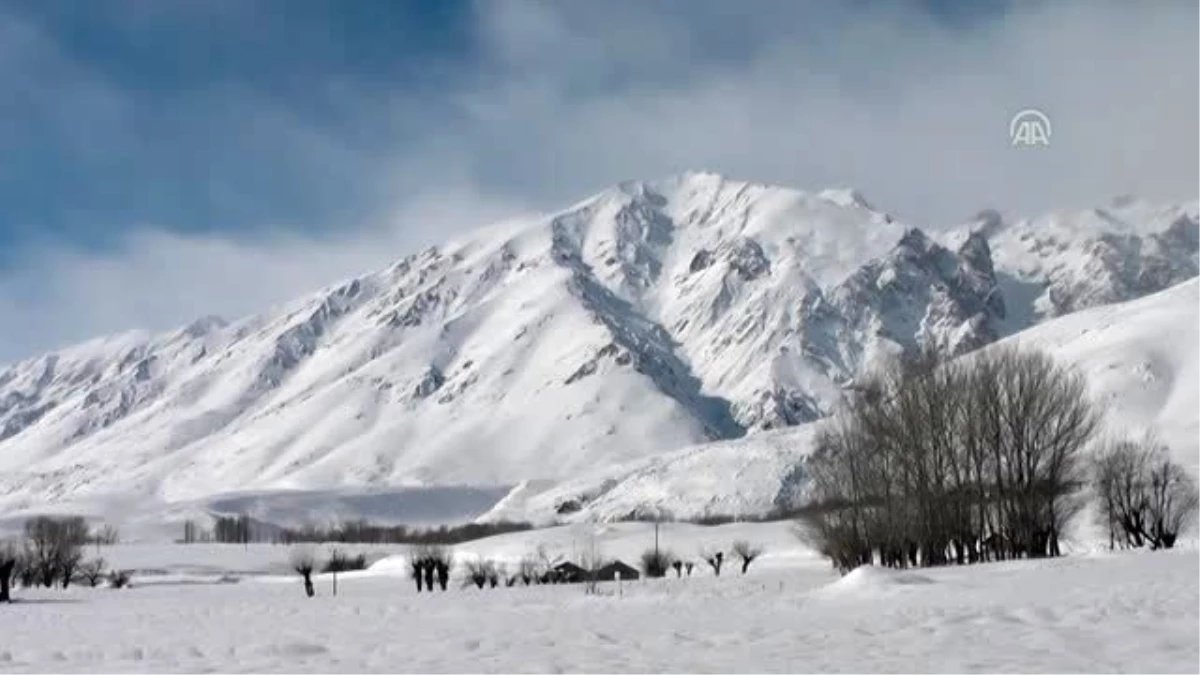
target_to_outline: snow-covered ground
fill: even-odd
[[[753,538],[773,553],[742,576],[731,570],[717,578],[701,568],[692,578],[601,584],[601,596],[587,596],[582,585],[483,590],[452,588],[449,592],[417,595],[398,558],[383,561],[367,572],[341,575],[338,597],[332,597],[329,577],[317,579],[318,597],[306,600],[295,578],[247,577],[237,583],[193,585],[141,584],[131,589],[18,590],[18,603],[0,607],[0,672],[204,672],[808,672],[812,671],[979,672],[1195,672],[1200,654],[1196,550],[1161,553],[1093,554],[1055,560],[903,572],[864,568],[839,579],[824,562],[805,553],[780,523],[710,528],[667,526],[661,534],[664,544],[680,550],[739,537]],[[241,569],[277,569],[288,558],[286,547],[118,546],[104,552],[115,560],[165,568],[178,561]],[[590,534],[578,527],[486,539],[460,551],[512,558],[541,542],[557,552]],[[623,556],[643,548],[653,532],[647,524],[623,524],[599,535],[604,552]]]

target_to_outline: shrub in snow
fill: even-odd
[[[1045,354],[1008,347],[994,347],[968,358],[942,363],[929,353],[897,359],[855,386],[853,398],[820,431],[804,468],[810,477],[810,500],[801,512],[798,533],[843,572],[875,562],[892,567],[926,566],[1060,555],[1060,535],[1084,504],[1079,493],[1086,479],[1081,451],[1089,444],[1100,421],[1081,378]]]
[[[732,548],[733,553],[741,560],[742,564],[741,570],[742,574],[746,574],[751,563],[761,555],[763,551],[762,547],[743,540],[735,541]]]
[[[129,571],[125,570],[114,570],[109,573],[108,578],[110,588],[119,589],[126,587],[129,583],[131,579],[131,575]]]
[[[499,578],[493,562],[482,558],[473,558],[466,561],[465,566],[465,571],[467,582],[475,585],[478,589],[483,589],[488,583],[492,583],[493,587],[497,584],[493,581]]]
[[[1119,544],[1122,548],[1148,545],[1153,550],[1172,548],[1180,532],[1194,519],[1200,499],[1196,483],[1184,468],[1170,459],[1168,449],[1149,435],[1140,443],[1124,440],[1109,443],[1097,454],[1093,465],[1092,486],[1099,504],[1098,516],[1108,529],[1110,549]]]
[[[302,577],[306,596],[310,598],[316,594],[312,580],[312,575],[317,566],[316,551],[310,546],[300,546],[293,549],[290,558],[290,564],[294,571]]]
[[[674,557],[669,551],[654,549],[649,549],[642,553],[640,561],[642,572],[646,577],[653,578],[659,578],[664,577],[674,561]]]
[[[683,562],[679,560],[674,560],[671,565],[677,574],[677,578],[682,578]]]

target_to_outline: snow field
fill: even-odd
[[[251,672],[846,672],[898,671],[911,672],[1195,672],[1200,653],[1197,626],[1197,553],[1181,552],[1103,555],[907,572],[863,570],[839,579],[820,560],[751,568],[750,573],[637,582],[601,585],[602,596],[586,596],[581,585],[484,590],[469,589],[417,595],[408,579],[385,574],[342,575],[338,597],[331,597],[329,579],[318,579],[316,599],[304,598],[297,580],[212,585],[144,586],[126,590],[19,591],[19,602],[0,608],[0,671]]]

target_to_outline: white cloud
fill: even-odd
[[[328,84],[355,116],[378,129],[402,130],[403,141],[382,137],[366,148],[247,91],[191,101],[203,114],[236,106],[213,128],[256,150],[245,162],[265,161],[264,170],[299,165],[292,188],[319,191],[322,185],[303,183],[324,172],[344,184],[361,185],[343,223],[328,223],[320,240],[276,233],[247,238],[186,237],[142,227],[116,250],[86,255],[46,243],[24,256],[19,266],[0,277],[0,312],[6,318],[0,360],[124,327],[166,328],[206,313],[240,315],[376,266],[520,208],[552,209],[617,181],[697,168],[805,188],[852,184],[876,204],[918,225],[944,226],[990,205],[1018,213],[1091,206],[1128,192],[1154,199],[1194,199],[1197,194],[1197,9],[1184,3],[1128,3],[1077,0],[1057,3],[1015,3],[1007,14],[967,29],[951,29],[896,3],[833,10],[830,3],[756,4],[756,15],[731,13],[729,2],[698,5],[684,16],[673,3],[596,4],[480,2],[477,28],[484,59],[476,76],[454,83],[454,116],[434,118],[420,103],[341,81]],[[103,107],[92,125],[63,125],[88,137],[111,130],[116,143],[130,135],[125,93],[78,73],[70,81]],[[1006,130],[1011,113],[1031,105],[1049,113],[1056,129],[1050,149],[1018,150],[1010,147]],[[255,200],[259,194],[230,178],[213,184],[213,200]],[[285,157],[275,164],[262,157],[275,149]],[[195,118],[164,130],[197,128]]]

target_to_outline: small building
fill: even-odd
[[[554,566],[553,571],[553,581],[556,583],[580,583],[586,580],[588,572],[578,565],[568,561]]]
[[[634,568],[626,564],[619,560],[615,560],[606,564],[596,571],[596,579],[600,581],[616,581],[618,573],[621,580],[635,580],[639,578],[639,572]]]

